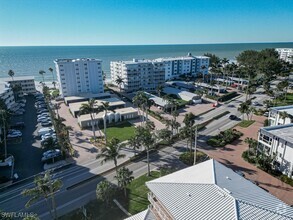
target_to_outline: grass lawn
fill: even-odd
[[[149,202],[147,198],[148,189],[145,185],[145,182],[155,179],[161,176],[160,172],[156,171],[152,171],[149,177],[145,175],[133,180],[128,187],[128,196],[126,199],[123,194],[124,193],[119,194],[115,197],[123,207],[127,210],[132,214],[135,214],[148,208]],[[103,203],[97,200],[93,200],[85,205],[86,210],[88,215],[88,219],[111,220],[120,220],[125,218],[128,216],[120,210],[114,202],[112,202],[110,207],[105,207]],[[58,219],[65,220],[77,220],[84,219],[81,209],[77,209],[63,216]]]
[[[255,120],[244,120],[242,121],[237,125],[244,128],[250,127],[249,126],[255,122]]]
[[[160,172],[156,171],[152,171],[150,176],[144,175],[132,181],[130,185],[128,187],[128,201],[126,201],[123,205],[121,201],[122,206],[127,209],[129,213],[134,214],[135,214],[144,210],[148,208],[146,207],[150,204],[147,198],[147,194],[149,191],[145,184],[145,182],[155,179],[160,177]]]
[[[134,135],[135,127],[130,123],[126,121],[115,125],[112,127],[107,127],[107,139],[117,138],[121,141],[124,141],[128,139]]]

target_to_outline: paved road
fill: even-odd
[[[76,188],[68,189],[67,188],[83,180],[96,175],[113,167],[112,161],[101,165],[99,161],[95,160],[81,166],[75,165],[72,167],[54,174],[54,178],[61,178],[64,184],[63,188],[56,194],[56,199],[58,206],[58,214],[61,215],[66,213],[85,204],[90,200],[95,198],[95,189],[98,182],[106,178],[112,181],[115,172],[111,172],[104,176],[100,176],[77,187]],[[42,219],[50,219],[44,200],[41,200],[28,209],[23,209],[24,205],[28,198],[23,198],[20,194],[21,190],[31,187],[32,183],[17,186],[1,193],[0,198],[0,209],[7,211],[30,211],[38,213]],[[180,141],[172,146],[164,148],[163,150],[151,155],[151,165],[152,169],[162,165],[167,164],[181,168],[183,167],[182,163],[178,160],[178,156],[185,148],[186,144],[184,141]],[[230,120],[227,115],[212,122],[200,133],[199,144],[201,147],[205,147],[204,143],[207,137],[215,134],[222,130],[232,127],[240,122],[231,120]],[[239,100],[235,100],[227,104],[221,106],[215,110],[202,117],[201,121],[206,120],[228,109],[231,113],[241,117],[240,113],[236,110],[238,106],[246,97],[240,97]],[[134,176],[137,177],[147,172],[146,160],[142,160],[131,164],[127,167],[134,171]],[[124,152],[129,156],[134,153],[129,150]],[[126,160],[127,159],[119,160],[119,164]]]

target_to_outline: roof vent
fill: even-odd
[[[192,195],[189,193],[187,193],[187,196],[191,197]]]

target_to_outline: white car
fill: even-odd
[[[22,137],[22,134],[20,133],[12,133],[10,134],[9,135],[8,133],[7,138],[15,138]]]
[[[48,133],[47,133],[43,135],[41,135],[41,139],[44,139],[48,137],[52,137],[55,136],[56,138],[56,133],[52,132]]]
[[[51,115],[48,113],[42,113],[38,115],[37,114],[37,118],[45,117],[49,117]]]
[[[37,120],[38,123],[39,121],[39,123],[51,120],[50,117],[46,116],[41,116],[43,117],[39,117]]]
[[[58,149],[54,149],[56,150],[50,150],[43,153],[43,156],[41,160],[43,162],[49,159],[51,159],[55,157],[61,156],[61,151]]]
[[[44,121],[46,122],[41,122],[41,125],[44,126],[51,126],[52,124],[52,122],[50,121]]]

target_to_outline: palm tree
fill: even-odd
[[[52,84],[54,85],[54,89],[56,89],[56,83],[54,77],[53,70],[54,69],[50,67],[48,70],[51,72],[52,76]]]
[[[89,114],[91,119],[92,133],[93,131],[94,140],[96,140],[95,127],[95,123],[98,124],[95,120],[95,115],[101,111],[101,109],[96,107],[96,100],[92,99],[91,99],[87,102],[89,103],[83,103],[80,108],[80,114]]]
[[[35,202],[43,197],[48,205],[49,211],[53,219],[57,219],[57,213],[55,199],[55,193],[61,189],[62,185],[63,185],[61,180],[60,179],[56,179],[52,180],[51,176],[49,171],[46,171],[44,175],[39,175],[35,177],[34,181],[35,187],[30,189],[27,189],[23,190],[21,194],[24,196],[29,196],[31,197],[25,206],[27,208],[31,206]],[[52,211],[52,207],[54,211],[54,216],[52,212]],[[49,199],[51,199],[51,204],[49,203]]]
[[[124,82],[124,79],[122,77],[118,76],[117,75],[115,82],[119,87],[119,91],[121,92],[121,86]]]
[[[46,139],[46,141],[42,142],[42,145],[44,149],[48,150],[55,149],[56,145],[57,145],[57,141],[52,137],[48,137],[50,138]]]
[[[127,168],[123,167],[124,168],[119,169],[117,175],[115,176],[115,180],[116,178],[118,182],[118,186],[124,190],[124,194],[126,198],[127,196],[127,188],[126,188],[128,184],[130,184],[134,178],[132,175],[133,173],[133,171],[131,171]]]
[[[129,138],[127,143],[131,149],[132,148],[134,151],[134,155],[136,155],[136,149],[140,149],[141,144],[137,136],[131,136],[133,137]]]
[[[256,149],[258,143],[257,140],[256,140],[252,138],[247,137],[244,141],[247,145],[248,144],[249,149],[248,150],[249,155],[251,150],[252,149]]]
[[[116,175],[118,175],[117,164],[117,160],[126,156],[125,154],[120,154],[121,147],[120,142],[120,140],[116,138],[112,138],[107,144],[106,147],[104,147],[101,151],[101,153],[97,155],[96,159],[103,158],[103,159],[101,162],[101,164],[110,160],[111,160],[114,162],[116,173]]]
[[[42,76],[43,80],[42,84],[44,85],[45,81],[44,78],[44,74],[47,73],[43,70],[41,70],[40,69],[39,74]]]
[[[103,118],[104,124],[104,129],[105,143],[107,143],[107,137],[106,132],[107,124],[106,126],[107,120],[107,115],[109,107],[109,102],[102,102],[101,109],[102,110],[104,111],[104,120]]]
[[[249,115],[248,117],[249,113],[249,106],[248,102],[244,102],[242,103],[241,103],[238,109],[239,112],[243,114],[243,118],[242,118],[244,121],[244,114],[247,114],[247,120],[249,120]]]
[[[283,126],[286,122],[286,118],[290,118],[290,115],[285,111],[281,111],[280,113],[279,111],[279,116],[283,121]]]
[[[164,85],[158,85],[156,89],[157,93],[158,93],[159,97],[161,97],[161,93],[162,93],[164,87],[162,86]]]
[[[14,78],[13,78],[15,74],[13,70],[9,70],[8,73],[8,74],[12,79],[14,82]]]

